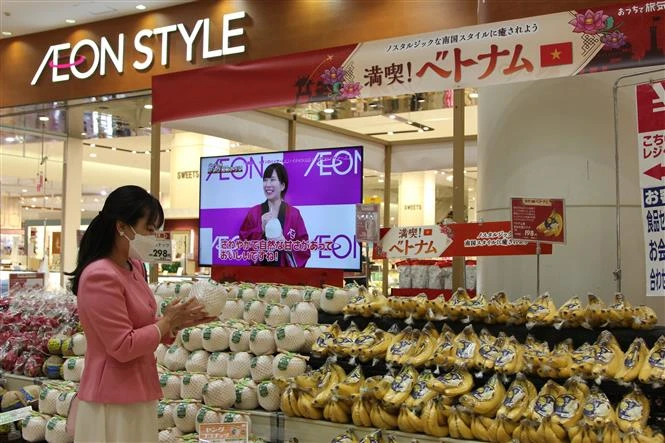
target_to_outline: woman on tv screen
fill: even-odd
[[[272,240],[277,242],[300,241],[309,241],[308,235],[304,221],[298,209],[288,204],[284,199],[288,189],[288,176],[286,168],[280,163],[271,163],[263,172],[263,190],[267,201],[250,208],[240,228],[239,236],[241,240]],[[265,260],[259,261],[255,264],[271,266],[294,267],[305,267],[311,253],[306,247],[303,251],[290,251],[282,250],[278,251],[276,260],[271,261]]]

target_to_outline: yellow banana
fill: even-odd
[[[460,403],[464,406],[472,410],[477,414],[488,416],[493,416],[499,408],[505,396],[505,388],[495,373],[484,386],[477,389],[468,394],[463,395],[460,399]]]
[[[630,430],[643,431],[646,427],[647,421],[650,415],[650,403],[648,398],[636,387],[634,391],[626,395],[617,406],[616,411],[616,421],[619,428],[622,432],[627,432]]]

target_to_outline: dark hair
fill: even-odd
[[[283,164],[279,163],[272,163],[264,170],[263,179],[267,179],[272,177],[273,172],[276,172],[278,179],[280,183],[284,184],[284,189],[281,193],[281,197],[284,198],[288,189],[288,174],[286,169]]]
[[[116,222],[121,221],[133,226],[144,216],[148,216],[148,222],[157,228],[164,223],[164,215],[162,207],[158,200],[141,187],[132,185],[127,185],[116,189],[108,195],[102,210],[92,221],[82,237],[78,253],[76,270],[65,274],[71,276],[71,286],[73,293],[77,295],[81,274],[85,268],[94,261],[107,256],[111,253],[116,235]]]

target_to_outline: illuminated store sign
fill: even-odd
[[[199,39],[202,43],[201,59],[210,59],[233,54],[245,53],[245,45],[230,46],[230,38],[244,35],[244,27],[231,28],[231,21],[241,19],[247,15],[244,11],[224,14],[222,22],[222,48],[212,49],[210,43],[210,18],[201,19],[196,22],[191,31],[182,23],[150,29],[142,29],[133,36],[133,44],[138,56],[130,63],[133,69],[139,72],[149,70],[157,58],[163,67],[169,64],[170,42],[179,36],[186,45],[186,61],[191,62],[194,56],[194,48]],[[79,79],[86,79],[97,73],[101,76],[106,75],[107,70],[114,69],[121,75],[125,70],[125,34],[120,32],[115,43],[102,36],[100,43],[86,38],[73,44],[68,42],[50,46],[45,55],[31,82],[34,87],[48,66],[51,71],[52,82],[62,82],[70,80],[70,74]],[[153,37],[162,43],[156,45],[156,50],[147,45]],[[90,58],[82,53],[90,54]]]

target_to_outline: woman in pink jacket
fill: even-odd
[[[196,301],[175,302],[167,307],[161,320],[156,318],[156,301],[147,283],[143,264],[155,243],[155,231],[163,224],[164,214],[159,201],[139,186],[123,186],[109,194],[102,210],[91,222],[81,241],[76,269],[71,275],[72,290],[77,296],[78,312],[87,340],[85,366],[73,412],[76,425],[75,442],[158,442],[156,405],[162,394],[158,377],[154,353],[160,342],[172,343],[174,331],[207,321],[203,308]]]

